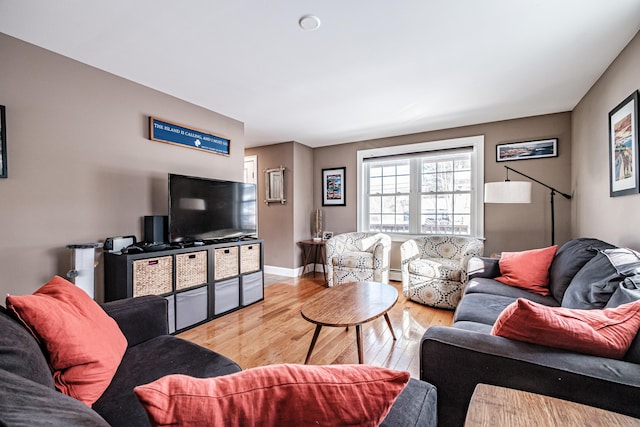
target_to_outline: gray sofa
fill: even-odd
[[[471,396],[477,383],[485,383],[533,392],[597,407],[640,418],[640,340],[637,336],[623,360],[616,360],[577,353],[513,340],[491,335],[492,326],[502,311],[517,298],[524,298],[546,305],[585,309],[609,308],[640,297],[640,261],[632,254],[616,254],[614,246],[599,240],[582,238],[569,241],[557,251],[549,271],[550,296],[543,296],[496,282],[493,278],[500,275],[498,259],[476,258],[469,262],[470,278],[463,297],[454,314],[453,327],[433,327],[427,330],[421,341],[421,379],[435,385],[438,391],[438,417],[440,426],[453,427],[463,425]]]
[[[160,296],[146,296],[110,302],[102,305],[106,312],[115,319],[128,341],[128,348],[110,385],[92,408],[55,390],[52,376],[45,357],[32,335],[5,308],[0,306],[0,426],[26,425],[69,426],[121,426],[132,427],[149,425],[145,410],[134,395],[133,388],[137,385],[146,384],[166,375],[178,373],[202,378],[230,374],[241,370],[239,366],[231,360],[205,348],[168,334],[167,301]],[[392,407],[382,426],[436,426],[436,391],[433,386],[412,378]]]

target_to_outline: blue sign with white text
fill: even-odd
[[[163,142],[178,144],[206,151],[214,152],[219,154],[230,155],[230,139],[217,136],[200,131],[191,129],[175,124],[150,117],[150,139]]]

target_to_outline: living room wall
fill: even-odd
[[[141,226],[143,215],[167,215],[167,172],[241,181],[243,177],[244,125],[240,122],[10,37],[0,33],[0,104],[6,106],[8,166],[8,179],[0,179],[0,272],[0,295],[31,293],[55,274],[64,276],[71,266],[71,252],[66,244],[103,241],[108,236],[135,235],[142,240]],[[231,155],[227,157],[148,140],[148,116],[154,116],[220,134],[231,139]],[[97,267],[97,298],[102,299],[102,265]]]
[[[318,148],[314,150],[314,176],[320,177],[322,169],[346,166],[346,187],[347,203],[345,207],[325,207],[326,229],[338,233],[357,230],[357,150],[433,141],[479,135],[485,135],[485,182],[502,181],[505,177],[504,164],[571,195],[571,113],[565,112],[477,125]],[[532,187],[532,203],[506,205],[490,204],[484,205],[485,223],[485,254],[504,251],[515,251],[550,246],[551,240],[549,190],[535,183]],[[496,144],[543,139],[558,138],[558,157],[496,163]],[[556,196],[556,243],[562,244],[571,238],[571,201]],[[391,257],[391,269],[399,269],[400,264],[399,243],[395,242],[392,248]],[[318,207],[322,205],[321,186],[316,184],[314,198]],[[514,180],[528,180],[511,173],[510,178]]]
[[[637,229],[640,206],[640,194],[617,197],[610,197],[609,138],[608,113],[634,91],[640,89],[640,33],[638,33],[578,104],[572,114],[573,149],[572,154],[572,180],[575,193],[572,212],[573,222],[572,235],[595,237],[617,245],[640,250],[640,234]]]
[[[245,149],[245,156],[257,155],[258,209],[258,232],[260,237],[271,250],[265,252],[265,272],[287,276],[295,275],[295,268],[300,266],[301,249],[296,242],[310,238],[310,214],[313,208],[313,179],[308,175],[313,165],[313,149],[297,142],[289,142]],[[285,166],[285,204],[272,203],[268,206],[263,202],[265,197],[265,181],[264,170],[276,167]]]

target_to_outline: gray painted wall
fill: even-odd
[[[110,236],[135,235],[141,240],[141,218],[145,215],[167,215],[167,172],[242,181],[243,176],[244,128],[242,123],[10,37],[0,33],[0,104],[6,106],[9,179],[0,179],[0,295],[31,293],[55,274],[64,275],[70,269],[71,253],[66,244],[101,241]],[[148,116],[155,116],[223,135],[232,139],[229,157],[148,140]],[[102,297],[102,265],[96,269],[98,300]]]
[[[570,173],[571,169],[571,113],[560,113],[444,130],[319,148],[315,150],[314,163],[314,176],[319,177],[323,168],[347,166],[347,207],[325,207],[327,229],[338,233],[355,230],[357,225],[357,186],[357,150],[433,141],[477,135],[485,135],[485,182],[500,181],[505,179],[504,164],[512,167],[566,193],[571,193]],[[522,250],[547,246],[551,244],[549,191],[535,182],[532,187],[532,203],[524,205],[505,205],[485,204],[485,253]],[[543,139],[559,138],[558,157],[496,163],[496,144]],[[571,227],[570,218],[571,201],[556,197],[556,243],[562,244],[570,238]],[[391,268],[400,268],[399,243],[394,243],[391,255]],[[322,198],[320,186],[316,184],[315,197],[317,205],[321,205]],[[512,180],[527,180],[510,174]]]
[[[639,32],[603,75],[577,105],[572,114],[573,144],[572,165],[572,181],[576,193],[572,213],[573,235],[595,237],[617,245],[640,249],[640,234],[637,227],[640,219],[640,194],[617,197],[609,197],[609,152],[608,113],[634,91],[640,89],[640,34]]]

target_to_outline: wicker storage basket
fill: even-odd
[[[260,270],[260,244],[256,244],[246,245],[240,245],[240,256],[241,262],[240,267],[240,271],[242,274],[256,271]]]
[[[207,251],[202,251],[191,253],[179,254],[175,256],[176,260],[176,290],[179,290],[207,283]]]
[[[151,258],[133,261],[133,297],[148,295],[159,295],[168,293],[172,291],[172,283],[173,261],[171,256],[165,256],[163,257]]]
[[[238,259],[238,246],[214,249],[215,256],[214,279],[217,280],[223,279],[228,277],[237,276],[239,272]]]

